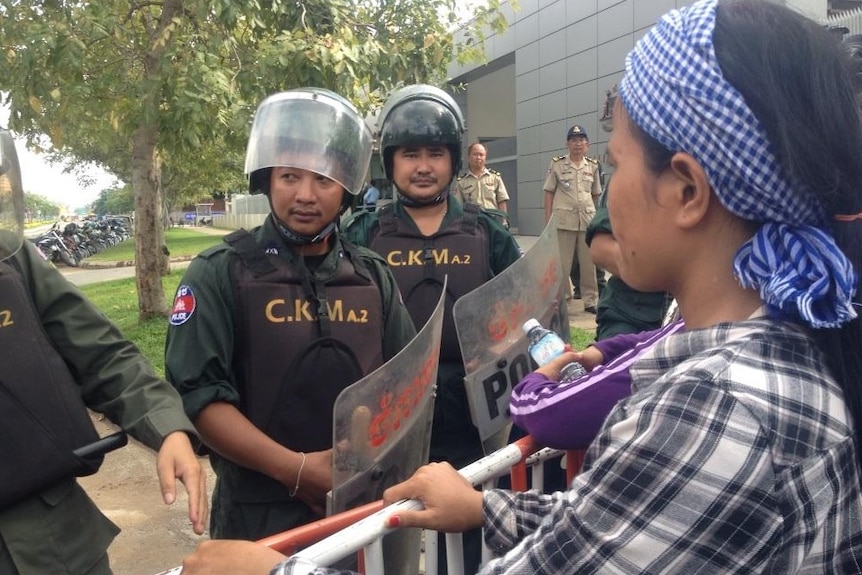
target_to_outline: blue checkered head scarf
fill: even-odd
[[[790,180],[786,171],[775,157],[765,132],[739,92],[722,76],[712,43],[717,0],[705,0],[683,9],[669,12],[636,45],[626,58],[626,71],[618,92],[631,121],[672,152],[688,152],[701,164],[719,201],[732,213],[748,221],[763,222],[756,234],[738,250],[734,260],[734,272],[743,287],[757,289],[773,315],[795,317],[815,328],[836,327],[857,317],[852,305],[857,279],[852,265],[827,231],[830,217],[812,192]]]

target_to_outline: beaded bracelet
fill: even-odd
[[[297,474],[296,485],[293,489],[289,489],[289,497],[295,497],[297,493],[300,486],[300,480],[303,469],[306,462],[306,454],[303,452],[299,452],[302,457],[302,461],[299,470]]]

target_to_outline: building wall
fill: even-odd
[[[513,222],[521,234],[536,235],[542,231],[544,218],[542,184],[552,156],[566,153],[565,133],[572,124],[582,124],[592,140],[589,155],[603,159],[608,135],[600,130],[599,121],[607,92],[622,76],[625,56],[644,33],[667,11],[694,3],[686,0],[519,0],[520,9],[515,13],[507,3],[502,8],[510,26],[502,34],[493,34],[486,40],[486,64],[465,66],[453,65],[449,71],[452,85],[466,85],[466,94],[458,94],[458,100],[465,109],[470,139],[480,138],[487,122],[495,122],[495,138],[514,138],[516,154],[515,163],[516,182],[506,182],[511,195],[516,194]],[[821,21],[826,15],[826,0],[777,0]],[[513,61],[512,70],[498,63]],[[489,152],[489,163],[495,159]],[[511,89],[504,82],[513,82]]]

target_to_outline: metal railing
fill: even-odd
[[[258,542],[289,556],[297,556],[320,566],[329,566],[356,553],[360,571],[368,575],[384,575],[382,539],[397,529],[385,526],[387,518],[404,510],[420,510],[423,505],[417,500],[403,500],[384,507],[383,501],[377,501],[262,539]],[[543,484],[543,462],[566,456],[566,474],[568,483],[579,470],[583,461],[583,451],[563,451],[544,448],[528,436],[514,442],[458,471],[472,484],[486,489],[493,488],[498,478],[509,473],[512,490],[526,491],[528,487],[528,468],[533,486]],[[461,533],[446,534],[448,575],[464,575]],[[435,531],[425,530],[425,575],[437,575],[437,535]],[[483,543],[482,562],[492,559],[490,550]],[[182,568],[176,568],[157,575],[179,575]]]

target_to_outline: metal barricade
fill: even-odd
[[[360,570],[368,575],[383,575],[382,538],[396,529],[385,526],[386,519],[399,511],[422,509],[418,500],[405,500],[383,507],[381,502],[376,502],[261,540],[266,545],[287,555],[300,556],[317,565],[327,566],[354,553],[359,553]],[[509,472],[513,490],[525,491],[528,487],[527,468],[531,470],[532,485],[542,485],[543,461],[566,456],[567,479],[569,483],[579,469],[583,460],[583,451],[562,451],[543,448],[527,436],[461,469],[459,473],[474,485],[482,485],[483,489],[493,488],[496,479]],[[446,534],[448,575],[463,575],[461,534]],[[425,575],[437,575],[436,531],[425,531]],[[490,551],[483,545],[483,563],[491,559]]]
[[[259,540],[260,543],[289,556],[299,556],[319,566],[328,566],[357,552],[359,571],[368,575],[384,575],[382,538],[397,529],[385,526],[387,518],[404,510],[419,510],[423,505],[417,500],[403,500],[384,507],[382,500],[371,503]],[[543,485],[543,462],[564,456],[568,484],[581,468],[584,451],[563,451],[543,448],[528,435],[460,469],[459,473],[475,486],[481,485],[483,489],[494,488],[496,479],[509,473],[511,480],[511,489],[525,492],[529,486],[527,471],[529,467],[532,485]],[[446,534],[448,575],[464,575],[461,533]],[[425,575],[437,575],[437,536],[435,531],[425,530]],[[483,541],[482,562],[486,562],[492,558]],[[182,568],[174,568],[157,575],[180,575]]]

